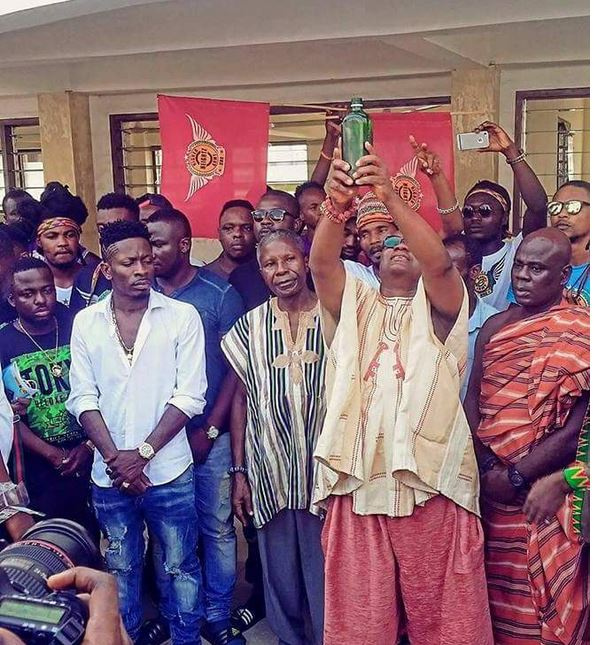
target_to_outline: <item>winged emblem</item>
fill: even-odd
[[[192,140],[185,153],[185,164],[190,174],[190,185],[185,201],[190,200],[196,192],[202,188],[214,178],[223,175],[225,167],[225,149],[217,144],[210,133],[190,115],[186,114],[192,129]]]

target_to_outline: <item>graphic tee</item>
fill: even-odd
[[[12,323],[0,329],[0,362],[4,368],[12,363],[16,365],[22,378],[33,382],[38,391],[32,398],[23,421],[40,438],[52,444],[78,443],[85,438],[83,431],[66,409],[65,404],[70,391],[69,370],[71,361],[70,350],[70,339],[72,324],[72,318],[67,308],[62,305],[57,305],[56,316],[58,323],[58,346],[56,350],[56,333],[53,329],[50,333],[32,337],[44,349],[44,353],[21,331],[16,329]],[[53,374],[51,369],[53,365],[58,365],[63,369],[60,377]]]

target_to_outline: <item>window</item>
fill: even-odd
[[[291,192],[301,183],[309,179],[318,160],[325,133],[325,106],[270,106],[270,119],[267,178],[268,185]],[[161,176],[161,146],[157,113],[110,115],[114,189],[137,196],[147,192],[159,192]],[[428,98],[366,101],[366,111],[450,111],[450,96]],[[332,107],[340,107],[340,104],[328,104]]]
[[[39,123],[37,119],[0,120],[0,201],[4,196],[7,190],[11,188],[21,188],[27,190],[34,198],[39,198],[44,188],[44,178]]]
[[[516,93],[516,143],[526,151],[528,160],[544,187],[550,199],[559,187],[568,180],[578,179],[589,180],[589,133],[590,98],[588,88],[574,88],[570,89],[526,91]],[[523,209],[518,187],[514,186],[513,224],[515,232],[520,228]]]

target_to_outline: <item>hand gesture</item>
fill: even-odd
[[[489,137],[489,146],[486,148],[479,149],[479,152],[499,152],[503,153],[514,146],[515,144],[503,128],[493,122],[485,121],[475,129],[475,132],[479,132],[483,130],[487,130]]]
[[[50,589],[57,591],[64,590],[74,587],[78,594],[80,599],[88,605],[89,617],[82,645],[133,645],[125,630],[119,613],[118,592],[115,578],[110,574],[84,567],[75,567],[48,578],[47,583]]]
[[[31,399],[20,397],[11,402],[11,406],[14,415],[24,416],[27,412],[28,407],[31,403]]]
[[[425,143],[418,144],[414,136],[409,134],[409,141],[418,159],[422,170],[429,178],[438,177],[441,173],[440,159],[437,155],[428,149],[428,145]]]
[[[366,142],[365,147],[369,154],[362,157],[356,162],[356,170],[353,176],[357,185],[370,185],[378,198],[386,204],[396,196],[390,179],[387,167],[380,157],[376,153],[375,149],[371,144]]]
[[[84,443],[83,443],[69,451],[66,457],[63,461],[60,471],[61,476],[80,476],[90,469],[93,455]]]
[[[335,208],[341,212],[348,208],[357,192],[354,186],[354,180],[347,174],[350,169],[349,164],[341,159],[341,139],[339,139],[338,147],[334,148],[330,171],[325,188]]]
[[[567,494],[571,491],[565,480],[561,471],[559,471],[537,480],[532,486],[523,507],[523,511],[526,515],[529,522],[539,524],[549,521],[556,513],[563,503]]]
[[[139,454],[138,450],[120,450],[116,456],[106,461],[107,465],[106,471],[112,481],[112,486],[118,488],[123,492],[135,495],[145,492],[151,483],[143,471],[148,462]]]
[[[233,477],[232,498],[232,505],[234,514],[245,528],[248,525],[249,519],[253,514],[250,486],[247,477],[244,473],[234,473]]]
[[[325,139],[333,141],[335,143],[339,137],[341,133],[341,117],[335,113],[329,110],[327,110],[325,114],[325,126],[326,134]]]

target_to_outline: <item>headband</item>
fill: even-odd
[[[77,235],[81,235],[81,227],[73,219],[66,217],[55,217],[42,221],[37,228],[37,235],[38,237],[49,231],[59,227],[67,227],[76,231]]]
[[[356,225],[358,229],[372,222],[381,221],[379,222],[395,223],[393,218],[389,213],[384,203],[377,198],[372,191],[365,194],[358,203],[356,217]]]
[[[466,197],[466,199],[476,194],[481,193],[489,194],[499,202],[506,213],[508,213],[510,209],[508,206],[506,201],[501,194],[489,188],[479,188],[471,191]]]

